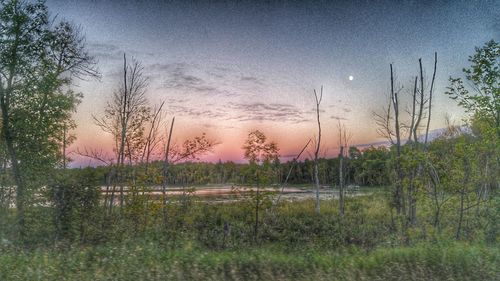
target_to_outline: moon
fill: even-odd
[[[348,78],[351,82],[354,78],[351,74]]]

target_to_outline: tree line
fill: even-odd
[[[224,162],[219,160],[218,162],[196,162],[188,161],[171,165],[169,172],[169,181],[173,186],[218,185],[247,185],[252,183],[245,175],[249,167],[249,163],[238,163],[231,161]],[[345,172],[344,178],[347,185],[382,187],[390,185],[387,161],[390,157],[390,150],[384,146],[361,149],[350,147],[344,168]],[[306,186],[311,184],[314,180],[314,161],[307,158],[295,163],[291,161],[274,163],[275,169],[270,181],[274,185],[283,182],[289,171],[290,173],[287,183],[292,184]],[[324,186],[338,187],[339,179],[340,158],[319,158],[318,171],[320,184]],[[77,173],[81,170],[96,170],[96,180],[102,184],[106,185],[106,175],[112,170],[107,166],[68,169],[67,173]],[[159,171],[163,163],[156,160],[148,164],[148,169]],[[146,170],[146,165],[139,165],[134,169]]]

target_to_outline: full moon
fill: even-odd
[[[354,78],[351,74],[348,78],[351,82]]]

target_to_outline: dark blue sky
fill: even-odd
[[[389,82],[389,64],[394,63],[399,84],[408,88],[410,78],[418,73],[418,58],[422,57],[427,74],[431,72],[433,53],[438,52],[439,58],[433,128],[441,128],[446,112],[459,121],[462,113],[444,94],[448,76],[459,76],[475,46],[480,46],[490,39],[500,40],[500,1],[219,1],[61,1],[47,0],[50,12],[82,26],[90,50],[98,59],[103,76],[102,81],[80,82],[79,89],[86,95],[76,117],[79,123],[77,147],[93,141],[85,135],[104,135],[92,124],[91,114],[100,114],[112,90],[116,85],[123,51],[142,61],[151,83],[148,93],[153,103],[167,99],[169,112],[179,117],[180,123],[197,131],[206,131],[224,143],[214,158],[231,159],[241,158],[240,143],[249,129],[259,128],[276,139],[286,139],[290,134],[299,135],[293,142],[282,144],[284,154],[295,149],[297,144],[314,135],[313,90],[323,85],[325,90],[322,116],[326,132],[325,154],[335,152],[337,119],[342,120],[352,130],[354,143],[365,143],[379,140],[371,114],[384,106]],[[238,143],[230,148],[227,143]]]

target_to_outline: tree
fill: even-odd
[[[146,92],[148,84],[147,78],[143,75],[143,67],[137,60],[133,59],[128,65],[126,56],[124,53],[123,60],[123,79],[118,89],[114,91],[112,96],[106,107],[104,116],[100,118],[94,117],[95,123],[104,131],[111,134],[115,145],[114,150],[116,155],[117,173],[116,179],[120,184],[120,206],[123,206],[124,200],[124,191],[123,187],[124,173],[124,166],[126,162],[130,165],[140,160],[146,145],[145,135],[145,123],[157,116],[155,111],[153,116],[146,97]],[[111,210],[114,203],[115,184],[113,185],[111,193],[110,205],[109,209]]]
[[[344,215],[345,203],[345,198],[344,200],[345,192],[345,166],[344,161],[346,157],[347,152],[345,150],[347,151],[348,143],[353,135],[346,129],[345,125],[338,122],[339,140],[338,144],[339,146],[339,212],[342,217]]]
[[[197,136],[192,139],[188,139],[180,146],[171,143],[172,139],[175,117],[173,117],[168,132],[167,141],[165,145],[163,161],[162,194],[162,202],[163,222],[165,229],[167,225],[167,212],[166,214],[167,196],[166,192],[167,190],[169,171],[170,165],[183,161],[192,160],[197,160],[201,156],[211,151],[219,143],[208,138],[204,132],[201,136]]]
[[[411,111],[407,110],[409,116],[405,119],[401,113],[402,105],[399,95],[402,88],[396,89],[393,67],[390,63],[390,85],[389,104],[382,114],[375,114],[379,134],[384,137],[391,143],[394,153],[393,162],[395,178],[395,185],[393,206],[396,208],[398,214],[402,214],[406,218],[405,227],[408,223],[413,226],[417,223],[417,193],[424,183],[423,178],[424,169],[427,159],[426,155],[431,113],[433,92],[437,63],[437,52],[434,55],[434,65],[432,79],[429,87],[426,87],[422,63],[422,59],[419,59],[419,73],[414,80],[411,95]],[[425,119],[426,121],[424,140],[424,145],[420,145],[419,132]],[[403,141],[405,135],[407,131],[407,138],[406,145]]]
[[[403,180],[403,173],[400,160],[401,156],[401,140],[402,136],[401,131],[399,89],[395,89],[394,73],[392,64],[390,64],[390,90],[388,106],[384,110],[383,114],[374,113],[376,122],[379,128],[377,130],[380,135],[388,140],[395,149],[395,172],[396,176],[393,202],[393,206],[395,207],[398,214],[399,214],[405,211],[403,195],[403,188],[402,184]]]
[[[463,172],[467,177],[468,186],[461,182],[462,189],[459,189],[461,206],[459,210],[460,218],[456,234],[457,239],[461,238],[462,224],[462,219],[466,210],[470,209],[470,206],[464,206],[464,199],[469,204],[469,187],[475,192],[476,202],[472,205],[476,207],[479,215],[480,205],[493,199],[489,195],[500,188],[500,177],[499,173],[500,161],[500,89],[499,85],[500,77],[500,44],[492,40],[481,47],[475,49],[475,54],[469,57],[471,64],[470,68],[463,69],[466,78],[470,83],[471,87],[467,87],[461,78],[450,78],[450,85],[446,94],[453,99],[470,114],[468,123],[472,136],[468,136],[466,144],[461,146],[459,151],[463,152]],[[479,179],[469,176],[472,168],[477,168],[476,173],[481,175]],[[493,234],[498,232],[498,227],[492,227]],[[489,213],[495,213],[494,209]]]
[[[472,90],[465,86],[462,78],[450,78],[450,85],[446,94],[456,101],[470,114],[469,124],[475,134],[480,140],[482,148],[487,152],[482,162],[484,171],[496,171],[500,165],[500,88],[500,44],[491,39],[482,48],[476,48],[476,53],[468,58],[471,63],[471,67],[463,69],[466,79],[472,83]],[[492,179],[500,189],[500,181],[497,173],[496,179]]]
[[[364,185],[375,186],[381,186],[389,184],[389,180],[388,167],[387,163],[390,157],[389,152],[384,146],[379,147],[371,147],[364,150],[359,158],[359,165],[357,169],[356,177],[359,182]]]
[[[95,123],[104,131],[112,135],[115,145],[114,150],[116,154],[116,161],[119,166],[123,166],[126,162],[131,163],[137,161],[137,154],[143,151],[144,141],[144,124],[150,117],[151,108],[149,107],[146,95],[147,85],[148,87],[147,79],[144,75],[142,65],[133,58],[131,64],[127,63],[126,55],[124,53],[123,60],[123,79],[118,89],[113,92],[111,99],[108,103],[103,117],[99,118],[94,116]]]
[[[62,157],[59,140],[81,96],[65,89],[70,85],[73,77],[79,78],[86,76],[98,77],[98,72],[94,67],[95,61],[85,50],[84,38],[80,34],[79,29],[64,21],[54,24],[49,18],[47,8],[42,1],[34,3],[13,0],[0,2],[0,108],[2,112],[1,139],[6,149],[16,186],[16,204],[20,234],[24,235],[25,206],[29,197],[28,188],[35,188],[41,185],[34,182],[43,179]]]
[[[319,153],[321,142],[321,134],[320,111],[320,105],[322,100],[323,92],[323,87],[321,87],[319,95],[319,97],[315,89],[314,92],[316,107],[316,113],[318,129],[318,136],[315,142],[316,146],[314,154],[314,174],[316,189],[316,193],[315,210],[318,215],[320,212],[320,199],[319,195],[320,189],[320,185],[318,171],[318,161]]]
[[[254,130],[249,133],[246,141],[243,147],[244,151],[244,157],[249,160],[250,168],[250,176],[257,185],[255,200],[255,215],[254,236],[254,240],[257,240],[259,227],[259,211],[262,199],[260,193],[260,185],[266,182],[269,177],[270,164],[278,161],[279,154],[278,153],[279,149],[275,142],[267,142],[267,138],[263,133],[258,130]]]
[[[500,138],[500,58],[500,44],[492,40],[485,44],[482,48],[476,48],[476,53],[468,58],[471,63],[471,67],[463,69],[466,79],[472,83],[473,91],[467,89],[461,78],[450,78],[450,85],[446,93],[468,112],[473,114],[478,118],[487,122],[491,127],[496,129],[498,138]]]
[[[279,202],[283,193],[286,184],[287,184],[292,172],[296,165],[298,160],[302,154],[306,149],[311,142],[311,139],[309,139],[302,149],[297,155],[297,156],[292,159],[287,175],[284,181],[282,183],[280,179],[281,185],[281,190],[275,203],[276,206]]]

